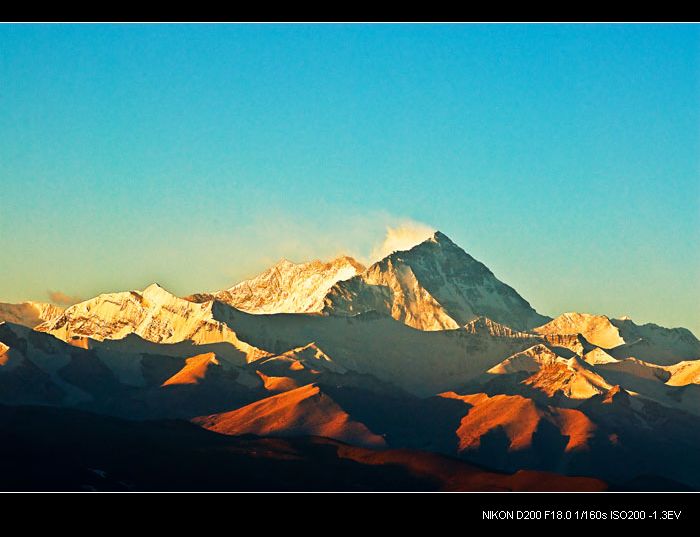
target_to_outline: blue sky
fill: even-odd
[[[49,290],[85,298],[101,292],[144,287],[154,280],[179,294],[228,287],[284,256],[296,261],[347,253],[366,258],[382,239],[387,227],[416,221],[441,230],[515,288],[540,311],[550,315],[577,310],[700,329],[700,26],[586,25],[306,25],[169,25],[2,25],[0,33],[0,301],[46,300]]]

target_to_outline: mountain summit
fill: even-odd
[[[231,288],[212,294],[194,295],[186,298],[197,303],[215,299],[247,312],[256,314],[279,313],[305,313],[320,312],[323,307],[323,299],[333,285],[337,282],[351,277],[364,271],[365,267],[350,256],[341,256],[329,262],[315,261],[297,264],[283,259],[254,278],[241,282]]]
[[[472,257],[438,230],[425,241],[406,251],[397,251],[370,266],[366,271],[347,280],[335,283],[324,300],[324,312],[330,314],[352,315],[373,310],[386,313],[412,327],[423,330],[440,330],[460,327],[481,316],[519,330],[526,330],[547,322],[549,318],[539,314],[514,289],[497,279],[486,266]]]

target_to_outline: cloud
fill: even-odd
[[[306,210],[293,211],[288,208],[272,207],[263,212],[254,214],[243,222],[222,219],[216,224],[205,222],[180,235],[177,243],[172,241],[148,244],[149,252],[158,252],[159,266],[153,267],[151,279],[169,279],[171,291],[182,295],[228,288],[241,281],[255,276],[283,258],[298,263],[319,259],[326,261],[342,255],[350,255],[366,266],[395,250],[409,248],[430,236],[434,229],[426,224],[380,210],[352,211],[319,201],[312,211]],[[182,269],[192,259],[198,259],[200,268],[196,271]],[[126,288],[124,284],[114,288]]]
[[[76,296],[72,296],[64,293],[60,291],[48,291],[48,296],[51,301],[56,304],[64,306],[69,306],[82,301],[82,298]]]
[[[401,251],[409,249],[430,237],[436,230],[429,225],[411,220],[405,220],[395,226],[387,226],[384,240],[373,249],[370,255],[370,261],[375,262],[396,251]]]

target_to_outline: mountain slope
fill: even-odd
[[[355,421],[336,403],[317,386],[310,384],[305,386],[260,400],[239,409],[224,413],[195,419],[194,422],[210,430],[229,435],[253,434],[261,436],[322,436],[358,445],[370,447],[385,447],[385,441],[370,431],[364,424]]]
[[[195,356],[186,359],[184,367],[175,374],[163,382],[162,386],[190,385],[198,384],[218,368],[222,368],[221,362],[216,357],[215,353],[206,353]]]
[[[358,373],[371,375],[418,395],[428,396],[460,385],[517,351],[532,345],[532,338],[504,337],[469,333],[464,330],[434,331],[416,330],[388,316],[374,312],[357,315],[353,317],[288,314],[262,315],[248,314],[215,301],[213,310],[214,318],[228,325],[242,340],[272,353],[281,353],[313,342],[331,358],[333,364]]]
[[[690,486],[697,490],[700,486],[700,460],[697,456],[697,448],[700,443],[700,417],[666,407],[642,397],[636,396],[617,386],[606,394],[594,396],[577,408],[596,424],[612,443],[612,449],[602,453],[596,464],[598,474],[614,480],[631,479],[633,472],[637,475],[659,475]]]
[[[457,431],[460,452],[484,449],[482,442],[492,433],[500,431],[505,435],[506,451],[520,451],[530,449],[537,440],[536,434],[544,429],[542,422],[546,422],[551,429],[551,434],[565,440],[564,451],[568,452],[587,448],[596,428],[594,424],[582,413],[576,410],[551,407],[539,407],[533,400],[520,396],[496,395],[491,397],[482,393],[466,395],[458,395],[453,392],[442,394],[443,397],[460,400],[467,404],[469,408]]]
[[[687,360],[694,360],[700,358],[700,341],[688,330],[684,328],[667,328],[651,323],[638,325],[629,319],[612,319],[611,323],[615,325],[625,341],[625,345],[617,347],[610,352],[615,358],[623,358],[634,357],[644,361],[660,365],[671,365],[677,362]]]
[[[410,326],[423,330],[442,330],[462,326],[481,316],[517,330],[525,330],[546,322],[548,318],[537,313],[515,290],[498,280],[487,267],[473,258],[439,231],[433,236],[407,251],[395,252],[369,267],[365,272],[334,285],[325,298],[324,312],[328,314],[352,315],[373,310],[388,314]]]
[[[671,487],[683,490],[684,486],[700,487],[700,464],[695,452],[700,441],[700,419],[682,411],[669,408],[629,393],[617,385],[608,390],[586,399],[576,408],[563,408],[519,395],[472,393],[463,395],[452,392],[441,394],[444,398],[461,401],[465,407],[457,432],[460,455],[468,460],[504,470],[527,467],[555,471],[572,475],[594,475],[613,482],[622,483],[648,476],[649,490],[659,490],[656,478],[661,477],[675,481]],[[642,485],[636,483],[634,491]]]
[[[488,370],[484,377],[487,386],[497,389],[503,389],[509,384],[499,377],[512,377],[511,384],[518,383],[526,394],[533,390],[543,394],[550,398],[555,398],[561,403],[571,406],[572,402],[562,400],[583,400],[607,391],[612,387],[587,364],[577,356],[566,358],[560,356],[551,349],[541,343],[515,354]]]
[[[72,410],[23,406],[9,407],[0,405],[0,437],[7,440],[0,443],[0,491],[377,491],[591,491],[606,490],[606,484],[598,479],[564,476],[546,472],[522,471],[512,474],[490,471],[453,458],[414,450],[374,450],[350,446],[329,439],[315,438],[251,438],[219,435],[183,421],[129,421]]]
[[[561,315],[549,322],[534,329],[534,332],[545,335],[571,335],[582,334],[589,343],[605,348],[612,348],[625,343],[618,330],[606,316],[573,312],[569,312]]]
[[[671,376],[667,383],[668,385],[679,386],[683,386],[691,384],[700,384],[700,360],[695,360],[693,361],[685,361],[666,367],[666,370],[670,372]]]
[[[214,299],[221,301],[239,309],[251,313],[301,313],[318,312],[322,310],[324,297],[335,283],[352,277],[365,270],[364,266],[349,256],[341,256],[327,263],[316,261],[296,264],[284,259],[254,278],[242,282],[226,290],[211,294],[195,295],[189,299],[199,302]]]

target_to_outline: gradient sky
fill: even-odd
[[[154,281],[179,294],[227,287],[284,256],[296,262],[348,252],[365,260],[382,240],[387,227],[415,221],[441,230],[522,294],[540,312],[551,315],[576,310],[700,330],[700,26],[600,26],[388,25],[304,26],[0,25],[0,301],[47,300],[50,290],[85,299],[101,292],[141,288]]]

